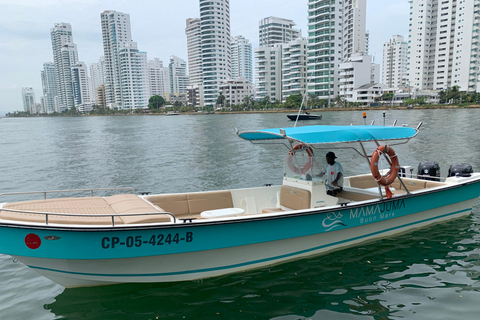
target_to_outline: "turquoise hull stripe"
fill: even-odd
[[[311,248],[288,254],[252,261],[236,264],[221,267],[209,268],[204,269],[164,273],[142,274],[100,274],[90,273],[72,272],[40,267],[32,266],[28,265],[28,267],[35,269],[55,272],[69,274],[92,276],[113,277],[141,277],[164,276],[170,276],[186,274],[199,273],[230,269],[245,266],[291,257],[305,253],[353,241],[365,238],[395,230],[415,225],[466,212],[471,211],[472,208],[462,210],[426,219],[383,230],[361,236],[355,237],[340,241]]]

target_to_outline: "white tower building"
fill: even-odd
[[[200,19],[196,18],[191,18],[186,20],[186,27],[185,32],[187,36],[188,63],[189,76],[189,80],[190,86],[197,86],[201,85],[203,81],[202,72],[202,55],[201,42],[200,23]]]
[[[154,60],[150,60],[147,62],[148,74],[148,79],[150,96],[158,95],[163,97],[165,92],[170,92],[164,89],[167,81],[169,84],[169,77],[165,78],[165,69],[169,69],[163,67],[163,62],[158,59],[159,58],[154,58]]]
[[[301,30],[296,29],[292,28],[296,25],[293,20],[270,16],[259,21],[259,47],[273,46],[275,44],[280,44],[289,42],[296,39],[301,36]]]
[[[170,84],[170,93],[187,93],[187,87],[189,84],[189,79],[186,71],[187,67],[186,61],[176,56],[170,56],[169,71],[170,79],[169,78]]]
[[[407,57],[408,45],[403,36],[399,35],[394,35],[390,41],[383,44],[383,55],[382,78],[382,83],[391,88],[398,88],[405,83],[405,79],[407,70]]]
[[[333,2],[322,0],[308,0],[309,7],[308,12],[309,21],[308,24],[309,31],[308,36],[308,71],[308,92],[324,99],[332,100],[339,94],[339,64],[343,61],[347,61],[352,55],[357,53],[366,54],[366,32],[365,28],[366,14],[366,0],[346,0],[342,2]]]
[[[47,114],[52,114],[50,113],[58,112],[58,106],[56,106],[56,97],[58,96],[57,83],[55,64],[51,62],[47,62],[43,64],[43,70],[41,71],[41,75],[43,94],[43,108]]]
[[[57,75],[58,104],[60,113],[61,112],[65,111],[74,106],[73,90],[71,72],[71,66],[75,65],[78,61],[78,54],[76,46],[73,42],[71,25],[68,23],[55,23],[54,28],[51,29],[51,35],[54,63]]]
[[[88,73],[86,63],[80,62],[70,68],[72,68],[72,80],[73,94],[75,105],[78,111],[82,112],[86,112],[91,111],[92,101],[92,96],[90,81],[88,77]]]
[[[219,84],[231,78],[231,49],[230,26],[230,11],[229,0],[199,0],[200,6],[200,19],[201,39],[202,61],[203,93],[203,104],[207,106],[211,106],[215,105],[219,92]]]
[[[270,47],[260,47],[255,50],[255,63],[256,81],[255,100],[262,100],[266,97],[270,97],[270,102],[274,102],[275,100],[282,101],[282,48],[281,44],[277,44]]]
[[[253,74],[252,70],[253,66],[252,61],[252,44],[246,39],[242,35],[236,36],[232,39],[232,78],[235,79],[242,77],[249,81],[251,83],[253,83]]]
[[[34,90],[32,87],[23,87],[22,90],[22,98],[24,109],[24,111],[31,114],[35,114],[36,112],[36,102]]]
[[[423,90],[440,90],[458,86],[461,91],[476,92],[479,83],[480,65],[479,44],[480,22],[479,0],[409,0],[410,6],[410,23],[407,79],[410,86]]]
[[[307,39],[302,37],[283,45],[282,56],[282,100],[285,101],[287,97],[294,94],[297,95],[299,94],[303,96],[305,93],[306,88],[307,70],[306,64],[307,58]]]
[[[91,93],[94,94],[101,85],[105,83],[105,60],[103,56],[99,58],[98,63],[91,63],[89,67],[90,73]],[[97,99],[95,99],[95,102],[98,103]]]
[[[139,52],[136,43],[132,41],[129,14],[113,11],[104,11],[101,15],[102,31],[105,62],[105,81],[106,101],[108,106],[123,109],[131,110],[137,108],[142,108],[148,106],[148,85],[146,53]]]
[[[349,59],[351,55],[357,53],[366,54],[366,46],[367,42],[366,33],[366,0],[343,0],[342,17],[342,22],[343,56],[343,60]]]

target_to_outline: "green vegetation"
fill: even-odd
[[[229,103],[223,93],[219,94],[215,106],[198,107],[191,105],[184,106],[181,102],[177,101],[172,105],[168,105],[164,98],[158,95],[152,96],[149,100],[148,109],[122,110],[104,108],[94,105],[91,112],[80,112],[74,107],[61,113],[43,114],[32,114],[22,111],[16,111],[12,113],[7,113],[5,117],[27,117],[50,116],[74,116],[97,115],[116,115],[139,114],[164,114],[170,111],[184,113],[207,112],[245,112],[285,110],[298,110],[304,98],[300,95],[292,95],[288,97],[284,103],[277,100],[271,103],[269,95],[265,97],[261,100],[257,101],[250,96],[243,97],[242,103],[236,105]],[[480,104],[480,93],[470,93],[458,91],[460,87],[456,86],[452,88],[438,92],[439,104],[432,105],[427,102],[426,97],[408,98],[403,101],[403,107],[420,106],[425,108],[446,106],[453,105],[461,107],[467,107]],[[339,96],[331,101],[309,94],[305,99],[303,109],[316,109],[333,107],[340,108],[349,108],[364,107],[368,104],[359,102],[350,102]],[[377,106],[387,106],[391,108],[391,103],[394,96],[393,93],[385,93],[378,99]]]

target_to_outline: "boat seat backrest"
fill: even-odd
[[[408,191],[413,191],[423,189],[425,189],[426,183],[426,181],[424,180],[416,180],[405,178],[402,179]],[[403,185],[402,188],[403,190]]]
[[[283,185],[280,190],[280,200],[279,202],[282,207],[284,207],[295,210],[307,209],[311,207],[311,195],[310,191],[301,189],[295,187]]]
[[[211,210],[229,208],[233,208],[233,201],[230,191],[219,191],[215,192],[205,192],[184,194],[158,195],[148,196],[144,198],[161,208],[167,212],[170,212],[176,216],[197,215],[204,211]]]
[[[231,193],[230,191],[220,191],[216,192],[212,192],[196,193],[187,194],[187,199],[189,207],[190,214],[199,214],[204,211],[228,208],[233,208],[233,203]]]
[[[170,195],[160,195],[148,196],[144,198],[149,201],[158,207],[177,216],[189,215],[190,213],[186,194],[174,194]]]
[[[355,188],[366,189],[377,187],[377,183],[372,175],[364,175],[360,176],[350,177],[349,180],[350,186]]]
[[[445,186],[445,183],[438,182],[434,181],[427,181],[426,184],[425,188],[431,188],[441,186]]]

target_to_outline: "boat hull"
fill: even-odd
[[[320,115],[313,115],[299,114],[301,115],[294,114],[290,114],[286,116],[293,121],[297,120],[297,116],[298,118],[298,120],[318,120],[322,119],[322,116]]]
[[[389,236],[469,214],[478,195],[479,181],[468,185],[452,187],[448,189],[409,195],[388,200],[372,201],[359,205],[337,206],[329,210],[316,210],[299,211],[281,216],[268,216],[257,218],[218,221],[214,223],[192,223],[160,228],[135,228],[91,230],[71,230],[8,228],[2,226],[2,237],[8,234],[10,239],[23,242],[27,234],[36,233],[43,239],[50,234],[60,239],[54,241],[42,240],[45,244],[34,250],[28,248],[18,251],[16,258],[46,277],[66,287],[87,286],[134,282],[167,282],[200,279],[253,269],[338,249],[379,238]],[[154,234],[157,241],[161,233],[164,242],[169,234],[171,243],[153,244],[148,242]],[[177,242],[171,240],[178,234]],[[37,250],[45,246],[43,252]]]

